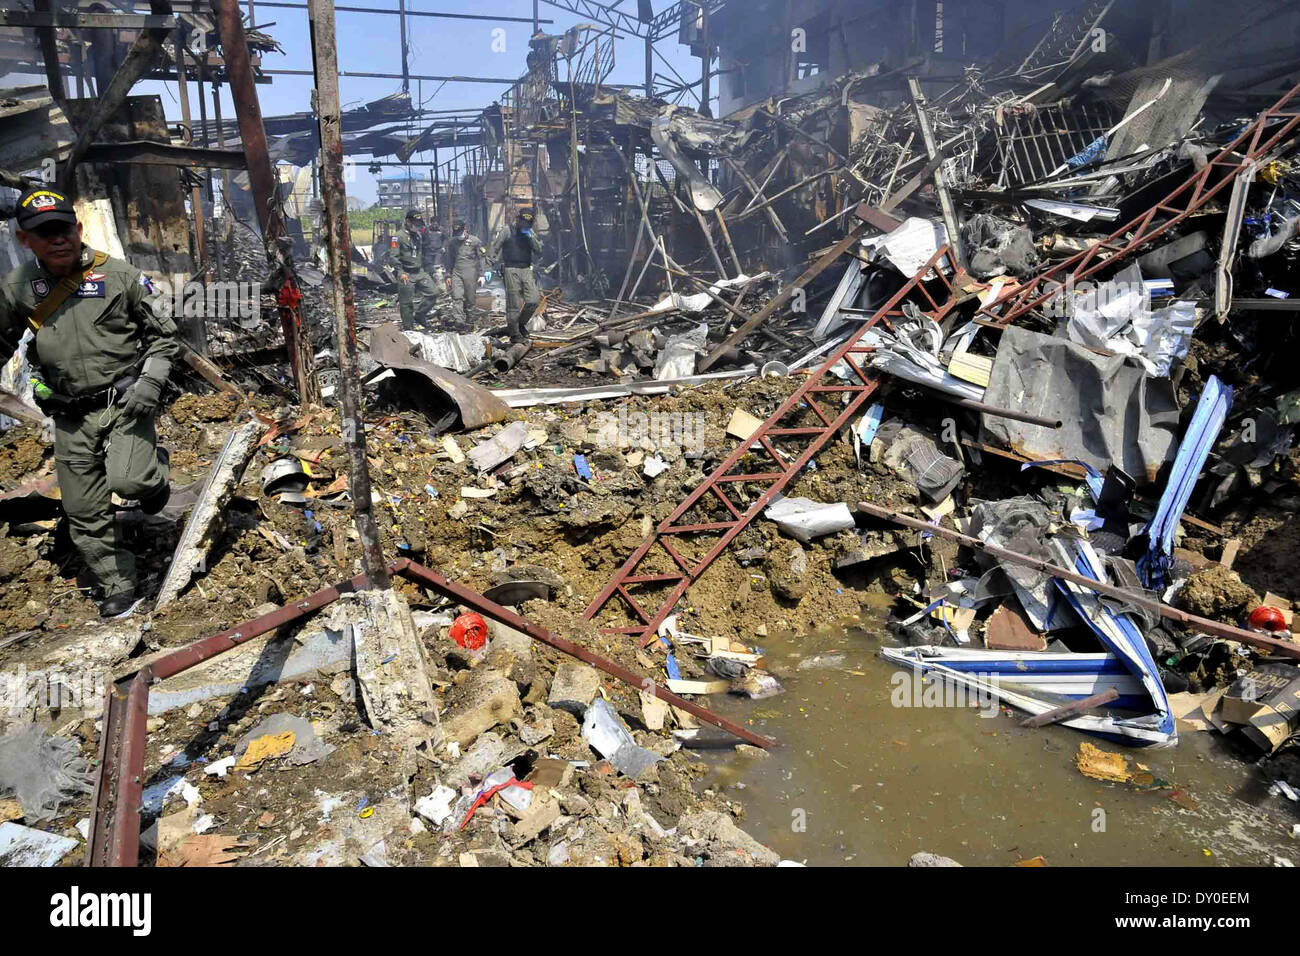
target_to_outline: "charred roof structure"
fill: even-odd
[[[33,0],[32,9],[0,11],[0,71],[47,80],[0,91],[0,199],[43,179],[70,190],[89,242],[158,275],[214,291],[234,280],[255,290],[239,314],[181,307],[187,364],[158,424],[187,483],[159,516],[124,501],[114,517],[149,564],[147,619],[87,626],[77,558],[58,531],[57,483],[24,354],[0,371],[0,616],[0,651],[40,665],[86,659],[112,676],[98,703],[74,720],[81,742],[49,745],[28,731],[8,747],[97,754],[93,768],[70,778],[64,832],[86,813],[92,865],[207,861],[267,836],[259,862],[504,862],[779,862],[691,789],[685,748],[718,745],[696,722],[761,748],[773,744],[764,710],[734,721],[698,703],[709,695],[778,696],[784,676],[753,640],[873,616],[872,655],[1023,714],[1007,747],[1054,723],[1132,747],[1171,747],[1190,732],[1222,734],[1253,783],[1300,781],[1300,645],[1292,620],[1300,529],[1300,330],[1300,13],[1293,2],[1181,0],[682,0],[672,3],[545,0],[583,20],[562,32],[542,18],[365,7],[401,37],[400,73],[349,72],[338,58],[332,2]],[[524,20],[533,31],[515,77],[428,74],[408,56],[407,17]],[[364,243],[348,227],[347,160],[405,173]],[[1268,862],[1294,831],[1242,800],[1222,812],[1233,859]],[[221,810],[201,834],[144,781],[163,760]],[[280,70],[264,7],[307,17],[313,70]],[[1074,765],[1094,778],[1188,796],[1084,743]],[[426,110],[421,82],[488,82],[499,93],[469,109]],[[284,759],[256,785],[284,801],[287,778],[310,805],[263,812],[226,779]],[[313,89],[294,113],[263,116],[258,86],[310,73]],[[348,75],[392,80],[392,92],[344,110],[339,86]],[[129,95],[143,77],[175,83],[182,122],[167,122],[160,96]],[[682,76],[663,49],[676,44],[699,59],[699,78]],[[632,39],[645,82],[613,82]],[[667,794],[662,822],[641,808],[641,783]],[[486,248],[444,241],[459,219]],[[5,224],[0,265],[26,256]],[[141,855],[141,828],[157,817],[158,847]],[[45,825],[60,792],[23,812]],[[214,87],[229,88],[236,115],[223,117]],[[256,704],[266,686],[306,684]]]

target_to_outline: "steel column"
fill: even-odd
[[[377,524],[374,517],[363,420],[357,339],[355,298],[344,174],[335,20],[331,0],[311,0],[309,12],[321,148],[320,185],[332,285],[336,335],[341,375],[340,395],[341,432],[350,457],[349,484],[358,533],[362,544],[362,566],[371,588],[386,589],[390,586]]]

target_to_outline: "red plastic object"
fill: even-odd
[[[1248,619],[1248,628],[1255,631],[1264,631],[1272,633],[1281,632],[1287,630],[1284,616],[1282,610],[1274,606],[1261,605],[1251,612]]]
[[[471,612],[459,616],[453,623],[450,630],[450,637],[461,647],[471,650],[481,649],[486,643],[488,631],[485,620],[480,614]]]

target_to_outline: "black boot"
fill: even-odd
[[[137,602],[135,590],[131,589],[107,597],[100,604],[100,613],[102,619],[118,618],[127,616],[134,608]]]

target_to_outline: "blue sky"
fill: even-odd
[[[415,74],[517,77],[523,73],[532,24],[407,17],[410,73]],[[340,69],[400,74],[401,70],[398,17],[347,12],[336,12]],[[255,2],[256,23],[279,41],[286,53],[264,56],[264,69],[312,69],[306,10],[263,7]],[[425,109],[479,108],[490,103],[505,91],[502,84],[436,83],[411,81],[411,94],[422,93]],[[310,76],[274,76],[272,84],[257,87],[264,115],[307,111],[312,83]],[[532,0],[407,0],[407,10],[491,14],[532,18]],[[631,36],[616,43],[615,68],[608,82],[642,85],[644,81],[644,41]],[[342,77],[340,83],[344,107],[355,106],[401,90],[401,80]],[[687,80],[699,79],[700,62],[671,35],[658,42],[657,48]],[[538,15],[555,22],[541,26],[546,33],[558,34],[585,20],[577,15],[542,2]],[[137,85],[135,93],[161,93],[168,120],[180,120],[180,110],[175,84],[148,82]],[[348,191],[368,206],[376,199],[376,183],[361,161]],[[342,0],[341,5],[397,9],[398,0]],[[493,29],[504,30],[504,52],[493,50]],[[233,104],[223,88],[223,117],[234,118]],[[635,17],[636,0],[622,0],[622,9]],[[412,174],[427,179],[429,167],[411,167]],[[400,167],[385,167],[383,176],[401,175]],[[673,0],[654,0],[655,11],[663,10]],[[432,153],[413,156],[414,160],[432,161]],[[656,71],[671,74],[656,57]],[[192,112],[198,116],[191,83]]]

